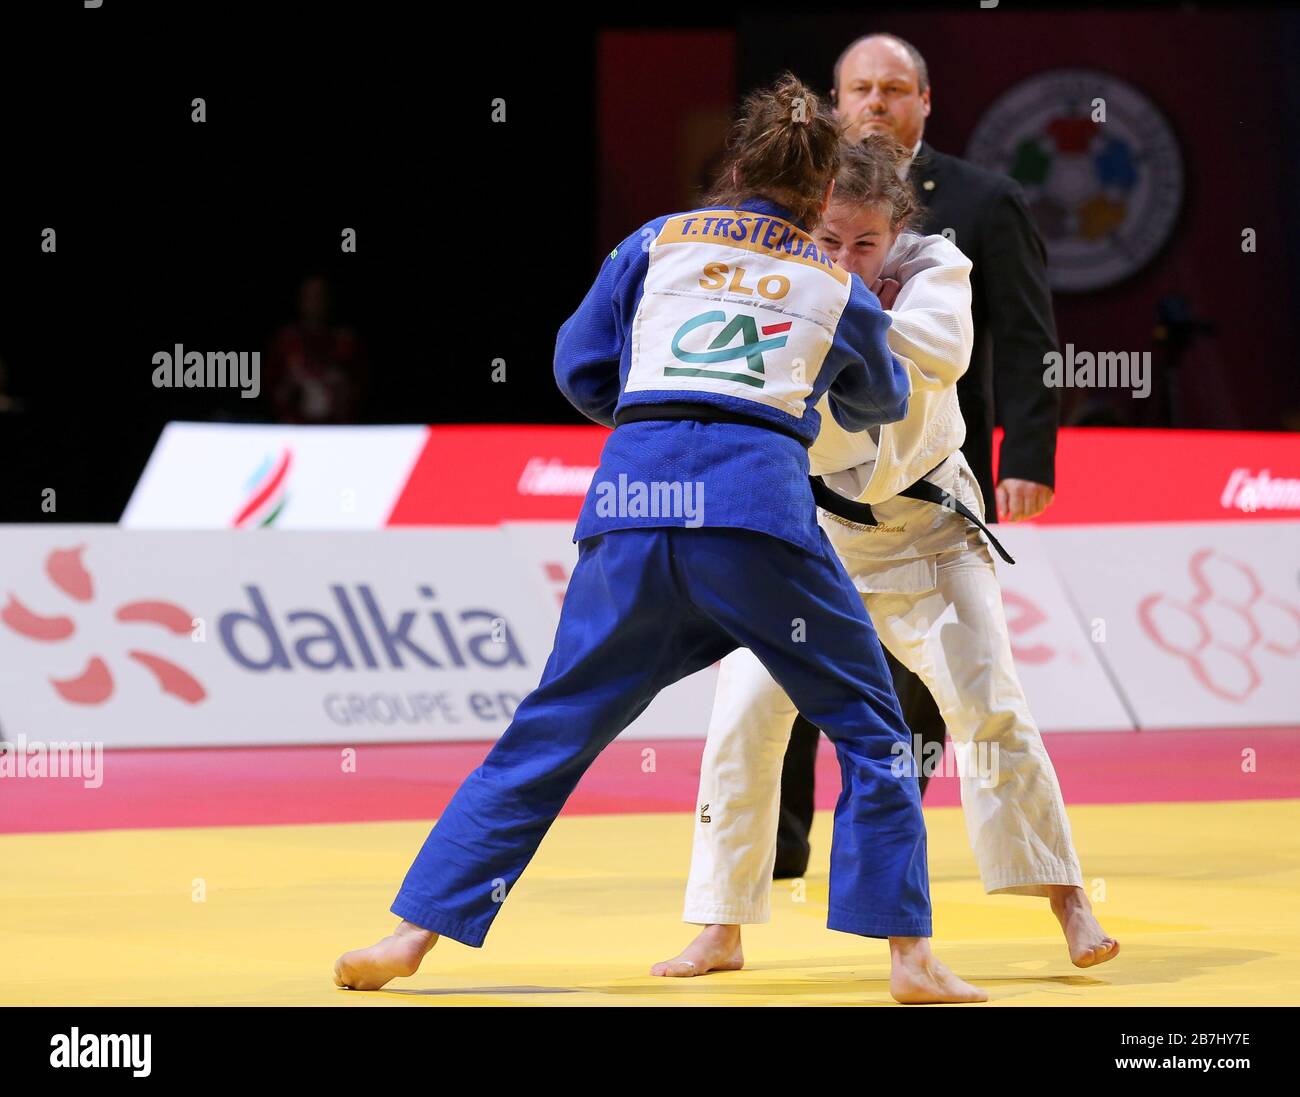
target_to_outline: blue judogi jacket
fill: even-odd
[[[820,535],[808,479],[808,450],[820,427],[816,403],[829,391],[831,411],[842,428],[855,432],[905,417],[909,390],[907,374],[886,343],[889,318],[860,279],[834,265],[784,207],[755,198],[732,209],[711,208],[657,218],[624,240],[606,259],[592,288],[558,333],[554,365],[557,384],[577,410],[597,422],[613,428],[575,528],[575,542],[612,530],[651,526],[717,526],[743,528],[777,537],[812,552],[820,551]],[[682,415],[682,404],[699,405],[703,421],[681,419],[617,422],[625,414],[649,414],[665,403]]]

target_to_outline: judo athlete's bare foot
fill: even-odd
[[[891,967],[890,990],[896,1001],[907,1004],[977,1002],[987,1001],[987,993],[957,977],[931,953],[928,937],[890,937],[889,941],[891,953]]]
[[[716,924],[705,927],[680,955],[670,960],[655,964],[650,971],[653,976],[670,977],[693,977],[716,971],[741,970],[744,962],[741,946],[741,927],[737,925],[726,925]]]
[[[416,973],[423,958],[439,939],[437,934],[403,920],[391,934],[370,947],[344,953],[336,962],[334,968],[334,982],[339,987],[356,990],[378,990],[395,977],[408,977]]]
[[[1094,916],[1089,899],[1081,887],[1062,885],[1051,885],[1049,897],[1052,911],[1057,918],[1065,935],[1071,960],[1076,967],[1085,968],[1107,962],[1119,955],[1120,947],[1118,940],[1106,934]]]

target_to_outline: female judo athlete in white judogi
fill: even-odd
[[[815,237],[838,262],[887,294],[896,289],[888,343],[909,368],[911,391],[907,418],[864,433],[846,432],[828,416],[810,453],[811,470],[841,494],[870,504],[878,525],[853,524],[825,513],[821,523],[853,580],[886,647],[930,688],[952,736],[968,832],[986,892],[1048,896],[1065,934],[1073,963],[1086,967],[1112,959],[1120,946],[1097,925],[1085,892],[1057,779],[1017,677],[992,559],[976,526],[959,513],[956,502],[982,517],[980,489],[959,449],[966,434],[954,385],[969,363],[972,344],[970,261],[943,236],[922,237],[903,231],[915,209],[915,198],[896,172],[904,151],[886,136],[846,149],[830,210]],[[797,706],[750,651],[736,650],[722,662],[701,776],[693,853],[683,920],[707,927],[677,959],[654,966],[653,974],[685,977],[743,966],[739,924],[769,921],[782,764]],[[922,476],[943,491],[948,506],[898,495]]]
[[[858,593],[817,524],[807,454],[823,414],[851,432],[898,419],[906,412],[908,378],[886,344],[887,317],[867,287],[823,255],[809,234],[828,204],[840,155],[837,126],[810,90],[791,77],[747,101],[722,191],[706,209],[657,219],[619,245],[556,342],[555,373],[563,392],[587,416],[613,427],[574,533],[580,549],[543,676],[483,763],[463,783],[432,830],[390,908],[404,921],[379,944],[340,956],[334,974],[339,986],[375,990],[397,975],[411,975],[440,934],[477,947],[585,769],[663,688],[745,646],[837,745],[847,782],[834,822],[828,925],[891,941],[891,994],[903,1002],[982,1001],[987,995],[957,978],[933,957],[924,824],[916,781],[893,766],[910,748],[881,648]]]

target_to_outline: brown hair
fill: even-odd
[[[920,213],[920,203],[910,183],[899,177],[898,171],[912,153],[887,134],[870,134],[860,142],[844,144],[832,201],[866,205],[881,205],[887,210],[891,229],[896,232],[911,228]]]
[[[821,204],[827,184],[834,178],[839,167],[842,147],[840,123],[814,92],[788,71],[772,86],[747,95],[728,143],[728,155],[706,200],[709,205],[729,206],[755,196],[764,196],[784,206],[809,231],[821,220]]]

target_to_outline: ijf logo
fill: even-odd
[[[680,361],[702,365],[712,365],[744,359],[748,372],[669,366],[664,369],[665,376],[694,376],[735,381],[758,388],[764,387],[764,353],[786,346],[792,322],[776,323],[760,327],[751,315],[740,314],[730,318],[722,310],[710,310],[695,316],[685,322],[674,335],[671,346],[673,355]],[[724,325],[704,350],[686,350],[681,346],[685,337],[701,328],[717,324]]]
[[[34,612],[11,592],[0,614],[0,623],[24,638],[39,643],[59,643],[69,640],[77,632],[73,618],[61,613],[45,615]],[[99,705],[109,700],[115,689],[113,675],[105,659],[96,654],[90,657],[81,673],[71,678],[49,680],[56,693],[67,702],[82,705]],[[85,546],[51,551],[45,561],[45,573],[59,592],[76,602],[87,605],[94,601],[94,579],[81,561]],[[160,655],[136,649],[126,651],[126,657],[144,668],[152,675],[161,691],[191,705],[201,702],[207,695],[203,685],[186,670]],[[155,600],[141,600],[120,605],[114,612],[115,619],[122,624],[156,626],[176,636],[191,636],[193,625],[192,615],[173,603]]]
[[[1172,130],[1159,110],[1134,87],[1105,73],[1084,69],[1049,71],[1017,84],[995,101],[977,125],[966,154],[978,164],[1012,176],[1021,185],[1048,252],[1048,276],[1053,290],[1087,291],[1115,284],[1142,268],[1164,244],[1173,228],[1183,197],[1183,162]]]

